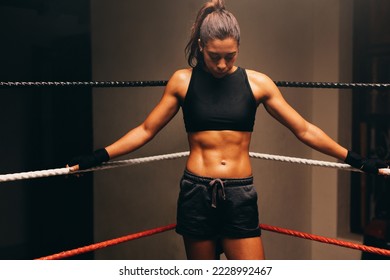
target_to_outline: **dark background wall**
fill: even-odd
[[[190,25],[201,2],[171,0],[146,2],[117,0],[114,6],[110,1],[68,0],[0,0],[0,81],[47,81],[167,79],[177,67],[186,67],[183,51]],[[184,161],[154,164],[93,175],[87,174],[79,178],[64,176],[4,183],[0,183],[0,259],[32,259],[140,230],[171,222],[175,214],[176,187]],[[70,158],[107,144],[143,119],[160,97],[161,89],[103,89],[93,90],[86,88],[58,88],[0,88],[0,174],[63,167]],[[245,67],[263,71],[276,80],[352,81],[352,7],[370,1],[304,0],[293,3],[289,1],[232,0],[226,2],[240,22],[244,34],[239,63]],[[280,164],[255,161],[254,165],[263,202],[260,206],[263,221],[329,236],[341,235],[360,242],[361,235],[349,237],[349,185],[337,180],[336,171],[288,166],[280,175]],[[284,95],[298,111],[346,145],[351,142],[349,117],[352,97],[344,93],[339,96],[332,91],[283,89]],[[182,242],[177,235],[167,235],[76,257],[81,259],[150,258],[183,258]],[[320,157],[297,142],[289,133],[260,111],[252,147],[255,151],[303,157]],[[274,259],[299,258],[325,259],[360,258],[357,254],[265,233],[267,256]],[[141,156],[180,151],[187,148],[180,116],[170,124],[151,145],[131,156]],[[355,81],[371,81],[369,72],[360,77],[355,70]],[[371,13],[371,19],[388,19],[388,15],[380,12]],[[373,79],[374,82],[388,82],[388,66],[383,79]],[[368,32],[357,38],[367,43]],[[387,47],[384,61],[390,65]],[[371,70],[370,64],[354,62]],[[372,3],[387,5],[385,0],[379,0]],[[355,49],[355,55],[364,56]],[[144,209],[145,205],[157,206]],[[287,216],[279,213],[290,212]]]
[[[0,1],[0,32],[1,36],[0,53],[0,81],[74,81],[91,79],[89,0],[54,1],[50,0]],[[92,126],[91,89],[63,88],[1,88],[0,93],[0,169],[2,174],[63,167],[72,156],[92,149]],[[92,223],[93,219],[92,176],[86,175],[79,179],[59,177],[2,183],[0,187],[0,259],[30,259],[44,256],[67,249],[91,243],[93,239]],[[84,258],[92,257],[88,254],[79,257]]]
[[[0,1],[1,37],[1,61],[0,80],[60,80],[108,80],[167,79],[177,68],[186,67],[183,49],[187,40],[190,25],[200,4],[199,0],[133,1],[62,1],[37,0],[12,1]],[[1,184],[0,197],[1,212],[0,255],[6,259],[30,259],[170,223],[174,220],[178,181],[184,166],[184,160],[165,163],[159,163],[86,175],[81,178],[54,177]],[[110,143],[142,120],[161,96],[161,89],[94,89],[92,97],[90,89],[62,88],[1,89],[1,173],[15,172],[62,167],[72,157]],[[285,1],[231,0],[226,3],[240,21],[243,34],[239,65],[269,74],[274,80],[338,80],[342,66],[339,61],[342,51],[350,48],[341,43],[339,37],[349,32],[339,30],[351,20],[340,12],[339,1]],[[326,235],[336,235],[337,204],[336,200],[337,180],[336,171],[319,171],[290,165],[281,175],[279,163],[254,161],[255,178],[259,178],[260,208],[263,222]],[[117,259],[185,259],[183,245],[179,235],[168,233],[162,235],[96,252],[95,255],[81,255],[76,258]],[[312,158],[312,151],[297,141],[290,132],[259,109],[252,147],[253,151]],[[318,124],[334,137],[338,138],[338,94],[318,95],[311,90],[301,91],[283,89],[284,97],[309,120]],[[349,258],[353,256],[318,250],[314,244],[269,233],[264,233],[267,255],[271,259]],[[145,148],[129,156],[133,157],[179,151],[188,148],[181,118],[178,116]],[[329,182],[325,186],[319,185],[323,177]],[[332,114],[322,108],[325,101]],[[344,108],[341,114],[349,114]]]

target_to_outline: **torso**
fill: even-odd
[[[189,86],[182,107],[184,121],[187,132],[210,131],[217,131],[226,130],[251,132],[253,129],[257,106],[256,102],[251,89],[245,69],[237,67],[235,71],[226,75],[221,78],[217,78],[199,66],[193,69]]]
[[[223,130],[208,130],[204,131],[189,132],[188,137],[190,152],[186,165],[186,169],[192,173],[200,176],[218,178],[244,178],[252,175],[252,170],[249,155],[249,148],[251,137],[251,132],[247,131]],[[179,97],[182,103],[184,102],[191,79],[192,69],[186,69],[181,72],[182,81],[185,86],[179,86]],[[255,98],[256,106],[260,102],[261,96],[253,92]],[[252,89],[251,78],[251,72],[247,70],[250,85]]]
[[[252,175],[252,171],[249,156],[249,147],[251,136],[251,132],[229,131],[202,131],[188,134],[188,139],[190,147],[190,155],[187,161],[186,167],[188,171],[201,176],[217,178],[244,178]]]

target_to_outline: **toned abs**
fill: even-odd
[[[245,132],[224,130],[222,131],[205,131],[189,133],[188,137],[190,148],[190,155],[187,162],[187,170],[195,174],[207,177],[218,178],[242,178],[251,176],[252,172],[249,155],[249,147],[251,136],[251,132]]]

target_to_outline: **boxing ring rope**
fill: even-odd
[[[21,180],[38,178],[72,174],[89,172],[92,171],[121,167],[138,164],[164,160],[175,159],[188,156],[190,152],[180,152],[178,153],[166,154],[132,159],[108,162],[104,163],[100,166],[88,169],[71,172],[69,168],[61,168],[45,170],[16,173],[0,175],[0,183],[4,182]],[[291,157],[251,152],[249,154],[252,158],[277,161],[323,167],[360,172],[362,171],[354,168],[347,164],[337,163],[325,161],[305,159],[303,158]],[[389,174],[390,176],[390,169]]]
[[[70,172],[70,168],[65,168],[10,174],[0,175],[0,182],[12,181],[19,180],[62,175],[108,169],[156,161],[175,159],[188,156],[190,152],[176,153],[154,156],[125,160],[109,162],[105,163],[100,166],[93,168],[74,172]],[[166,226],[153,229],[141,232],[94,244],[55,254],[50,256],[39,258],[39,260],[51,260],[67,258],[92,251],[119,244],[125,242],[153,235],[159,233],[174,229],[176,225],[171,224]],[[260,227],[264,230],[280,233],[324,243],[331,244],[381,255],[386,256],[390,256],[390,250],[382,249],[329,238],[268,225],[260,223]],[[285,162],[340,169],[360,172],[360,170],[354,168],[347,164],[338,163],[300,158],[274,155],[249,152],[250,157],[258,159],[272,160]]]
[[[57,260],[71,257],[104,248],[110,246],[118,245],[118,244],[137,239],[154,235],[160,233],[175,229],[176,224],[170,224],[165,226],[121,237],[105,241],[71,250],[65,251],[36,259],[37,260]],[[348,248],[381,255],[386,256],[390,256],[390,250],[382,249],[370,246],[362,245],[346,241],[328,238],[316,235],[278,227],[264,224],[258,225],[264,230],[293,236],[314,241],[335,245]]]
[[[37,82],[30,81],[0,81],[0,88],[8,88],[31,87],[35,88],[44,87],[93,87],[100,88],[123,87],[157,87],[166,86],[168,81],[164,80],[159,81],[51,81],[35,81]],[[280,87],[312,88],[342,89],[356,89],[360,88],[365,89],[374,89],[381,90],[390,88],[390,84],[386,83],[352,83],[330,82],[309,82],[287,81],[274,81],[275,84]]]
[[[174,159],[188,156],[189,152],[176,153],[103,163],[101,166],[89,169],[73,172],[68,168],[61,168],[45,170],[0,175],[0,183],[4,182],[45,177],[74,174],[84,172],[107,169],[162,160]],[[0,89],[8,88],[31,87],[35,88],[44,87],[94,87],[99,88],[122,87],[156,87],[165,86],[168,81],[95,81],[82,82],[74,81],[72,82],[0,82]],[[115,245],[132,240],[142,238],[171,230],[175,228],[176,224],[171,224],[165,226],[109,240],[44,257],[38,258],[38,260],[51,260],[67,258],[92,251]],[[388,250],[320,236],[264,224],[260,224],[261,229],[320,242],[368,252],[385,256],[390,256],[390,250]],[[280,87],[316,88],[339,89],[368,89],[385,90],[390,88],[390,84],[368,83],[346,83],[324,82],[302,82],[276,81],[275,84]],[[274,155],[249,152],[251,158],[270,160],[324,167],[361,172],[361,170],[356,169],[346,164]],[[388,169],[390,176],[390,169]]]
[[[93,251],[107,247],[112,246],[129,241],[149,236],[153,235],[174,229],[176,226],[176,224],[171,224],[166,226],[160,227],[153,229],[144,231],[113,239],[82,247],[62,252],[48,256],[39,258],[36,260],[55,260],[67,258],[81,254]]]

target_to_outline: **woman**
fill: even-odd
[[[183,112],[190,150],[183,177],[178,202],[176,231],[183,236],[188,259],[214,259],[216,250],[220,244],[228,259],[265,259],[258,217],[257,194],[254,188],[249,153],[249,148],[257,107],[261,103],[271,115],[293,132],[299,140],[312,148],[346,162],[365,171],[378,174],[378,168],[387,166],[384,162],[373,160],[366,160],[336,143],[321,130],[301,117],[284,99],[273,81],[264,74],[250,70],[246,70],[235,65],[239,51],[240,35],[239,26],[234,16],[225,9],[223,1],[214,0],[204,4],[200,10],[193,26],[190,40],[186,48],[190,68],[176,71],[168,82],[161,100],[141,125],[131,130],[117,141],[103,149],[96,150],[93,155],[81,158],[69,164],[72,170],[85,169],[136,150],[148,142],[173,118],[181,107]]]

